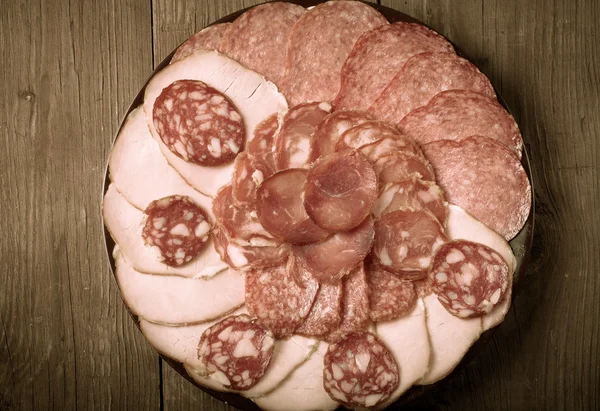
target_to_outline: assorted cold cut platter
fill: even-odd
[[[532,192],[522,138],[515,121],[501,103],[488,79],[442,36],[395,11],[354,1],[331,1],[308,8],[285,2],[265,3],[200,31],[179,47],[154,73],[132,106],[111,151],[102,209],[111,261],[124,300],[151,345],[197,385],[236,405],[271,410],[332,410],[339,407],[381,409],[404,397],[410,387],[431,385],[451,373],[483,333],[501,323],[509,309],[515,280],[525,261],[532,233]]]

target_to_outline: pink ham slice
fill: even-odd
[[[237,205],[251,205],[255,203],[257,187],[267,178],[271,176],[275,171],[272,162],[268,161],[268,155],[256,156],[246,151],[241,153],[236,158],[234,162],[234,169],[232,179],[232,195]]]
[[[389,183],[397,182],[414,176],[425,181],[436,181],[434,169],[429,162],[424,157],[405,152],[398,152],[380,158],[373,164],[378,176],[379,186],[382,187]]]
[[[205,50],[217,50],[218,47],[225,33],[231,28],[232,24],[230,23],[220,23],[212,25],[201,30],[192,36],[182,44],[178,48],[172,58],[170,64],[183,59],[198,50],[204,49]]]

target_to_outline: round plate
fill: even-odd
[[[513,297],[519,291],[520,282],[525,275],[525,270],[529,259],[532,242],[534,225],[534,203],[523,228],[517,236],[510,241],[510,245],[517,260],[517,265],[514,276],[513,291]],[[398,406],[409,403],[420,397],[435,387],[445,383],[455,375],[461,372],[478,354],[485,346],[494,333],[495,327],[483,333],[478,340],[472,346],[450,375],[435,384],[423,386],[413,386],[392,406]],[[162,358],[180,374],[200,389],[221,401],[225,402],[242,410],[253,411],[260,411],[259,407],[250,400],[237,394],[218,392],[199,385],[188,376],[182,364],[170,358],[161,355]],[[113,141],[113,145],[127,117],[134,109],[142,104],[146,86],[154,75],[167,66],[175,52],[174,49],[156,68],[147,80],[133,101],[126,113],[119,129]],[[396,10],[376,4],[368,3],[384,15],[391,23],[399,21],[419,23],[425,25],[418,20]],[[102,219],[104,229],[106,251],[113,275],[116,283],[115,268],[115,261],[111,253],[115,244],[104,224]],[[534,188],[531,176],[529,157],[525,148],[522,163],[530,181],[532,192],[532,202],[534,197]],[[250,8],[246,8],[217,20],[212,24],[231,22]],[[317,0],[292,0],[291,3],[295,3],[307,8],[324,2]],[[110,183],[107,160],[103,190],[104,196]],[[452,42],[458,55],[468,59],[464,52]],[[500,103],[510,112],[504,101],[496,89],[496,93]],[[139,319],[127,308],[139,329]]]

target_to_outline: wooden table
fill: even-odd
[[[143,338],[125,310],[109,270],[100,218],[100,195],[108,151],[124,112],[154,66],[185,38],[216,19],[258,2],[203,0],[21,1],[5,0],[0,7],[0,75],[3,92],[0,101],[0,129],[3,133],[0,160],[1,203],[0,268],[0,409],[34,409],[221,410],[232,409],[200,392],[161,361]],[[424,21],[460,46],[490,78],[515,114],[531,156],[535,191],[536,225],[533,252],[527,276],[508,317],[481,354],[464,372],[414,405],[426,409],[561,409],[600,410],[600,195],[599,184],[600,128],[600,6],[595,0],[558,0],[550,1],[488,0],[450,1],[397,0],[381,2]]]

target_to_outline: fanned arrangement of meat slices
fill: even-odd
[[[532,198],[531,184],[521,162],[523,141],[515,120],[500,104],[488,79],[472,63],[457,55],[447,39],[418,23],[389,22],[374,8],[359,1],[329,1],[307,9],[292,3],[270,2],[251,8],[232,22],[205,27],[179,47],[168,66],[154,75],[146,86],[143,104],[128,114],[109,156],[109,184],[103,199],[104,223],[114,242],[115,273],[124,301],[139,321],[142,332],[158,352],[182,363],[189,376],[200,386],[246,396],[264,410],[332,410],[339,407],[384,409],[414,385],[432,384],[449,374],[483,332],[501,323],[509,310],[517,261],[508,243],[528,222]]]

